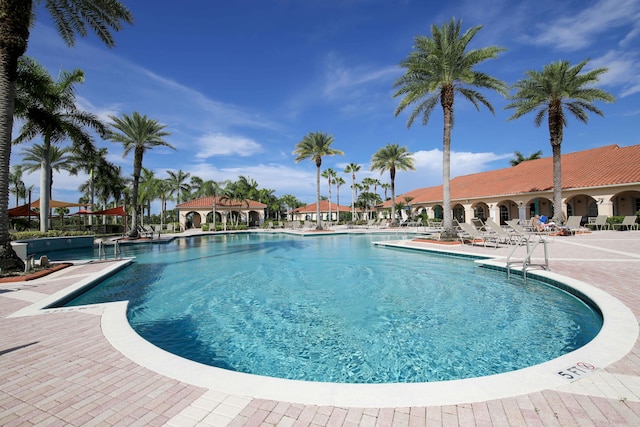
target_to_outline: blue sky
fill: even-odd
[[[275,189],[277,197],[289,193],[308,203],[315,201],[315,166],[310,160],[295,164],[292,150],[309,131],[323,131],[335,136],[334,148],[342,150],[346,155],[324,158],[322,167],[342,172],[349,162],[363,165],[357,181],[369,175],[388,183],[388,175],[368,171],[372,154],[390,142],[406,146],[416,156],[416,171],[397,173],[397,194],[416,188],[441,184],[442,112],[438,107],[425,127],[418,119],[410,129],[406,127],[407,114],[393,115],[400,98],[393,98],[393,83],[403,72],[397,65],[411,51],[415,35],[430,35],[430,25],[440,25],[454,17],[462,20],[463,30],[481,24],[483,28],[472,41],[471,49],[494,45],[507,48],[498,58],[484,62],[479,69],[511,84],[524,77],[526,69],[540,70],[552,61],[567,60],[574,64],[590,57],[589,67],[609,67],[599,86],[616,96],[615,104],[598,103],[606,117],[592,115],[587,126],[570,117],[562,147],[564,153],[612,144],[624,146],[640,144],[640,0],[555,1],[517,2],[508,0],[439,2],[420,0],[260,0],[230,1],[192,0],[186,3],[169,0],[141,1],[123,0],[135,16],[135,24],[115,34],[116,48],[108,49],[94,36],[78,39],[74,48],[67,47],[55,31],[46,12],[39,8],[26,53],[41,62],[54,76],[61,70],[84,69],[86,82],[77,88],[78,106],[108,120],[108,116],[137,111],[161,122],[171,134],[167,139],[177,150],[156,148],[145,154],[144,165],[162,179],[168,170],[182,170],[206,179],[235,180],[240,174],[256,180],[261,188]],[[532,115],[506,122],[512,112],[504,109],[507,101],[499,95],[485,92],[497,111],[494,117],[486,108],[479,111],[465,100],[456,98],[452,150],[452,176],[508,167],[515,149],[527,155],[541,149],[546,157],[551,155],[547,125],[535,128]],[[80,195],[76,188],[87,176],[71,177],[63,173],[54,175],[54,198],[75,202]],[[97,144],[108,148],[109,159],[131,174],[133,161],[132,154],[123,159],[121,145],[99,140]],[[341,204],[350,204],[350,177],[341,173],[347,184],[341,188]],[[39,184],[38,174],[23,177],[27,185],[34,184],[37,197]],[[12,164],[20,161],[19,151],[26,145],[13,147]],[[321,194],[328,195],[325,182]]]

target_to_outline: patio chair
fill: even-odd
[[[484,222],[479,218],[472,218],[471,221],[472,225],[477,229],[482,231],[486,231]]]
[[[581,225],[582,216],[570,216],[567,220],[564,226],[559,226],[557,227],[560,232],[560,234],[567,233],[574,235],[578,232],[583,232],[589,230],[586,228]]]
[[[625,216],[622,223],[618,224],[614,224],[614,229],[622,229],[623,227],[627,230],[638,230],[640,225],[636,223],[637,216]]]
[[[495,233],[500,241],[506,244],[511,244],[516,242],[518,238],[518,235],[514,233],[510,233],[490,218],[489,218],[484,222],[485,232],[491,233]]]
[[[611,225],[607,222],[608,216],[606,215],[599,215],[594,219],[593,223],[589,224],[589,226],[593,227],[594,230],[607,230],[611,229]]]
[[[498,236],[485,233],[478,230],[470,224],[466,223],[459,223],[458,226],[461,231],[457,233],[461,240],[462,244],[464,244],[465,240],[469,241],[473,246],[478,240],[482,242],[484,247],[486,247],[487,242],[493,242],[496,249],[498,246]]]

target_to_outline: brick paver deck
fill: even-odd
[[[500,399],[441,406],[368,408],[315,406],[238,396],[181,382],[150,370],[134,362],[115,349],[102,333],[103,306],[87,307],[14,317],[16,313],[106,268],[111,263],[94,263],[70,267],[35,281],[0,284],[0,426],[90,425],[255,426],[407,426],[433,425],[472,426],[542,425],[557,426],[640,425],[640,347],[637,340],[632,350],[618,361],[581,380],[553,389]],[[638,319],[640,312],[639,274],[640,270],[640,232],[602,231],[569,237],[557,237],[549,246],[551,268],[554,272],[570,276],[604,290],[624,302]],[[506,256],[509,247],[487,248],[465,245],[446,249],[471,253]]]

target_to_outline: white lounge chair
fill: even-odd
[[[594,230],[607,230],[611,229],[611,225],[607,222],[608,216],[606,215],[598,215],[593,222],[588,226],[592,226]]]
[[[625,216],[622,223],[618,224],[614,224],[614,228],[616,229],[620,229],[624,228],[627,230],[638,230],[640,225],[636,223],[637,216]]]
[[[470,224],[466,223],[459,223],[458,225],[461,231],[458,234],[460,238],[462,243],[464,244],[465,240],[469,241],[473,246],[478,240],[482,242],[484,247],[486,247],[487,242],[493,242],[496,248],[498,247],[498,236],[485,233],[478,230]]]
[[[581,222],[582,218],[581,216],[570,216],[564,226],[558,227],[559,230],[572,235],[576,234],[578,232],[584,232],[589,230],[585,227],[581,226]]]
[[[517,241],[518,237],[515,233],[511,233],[506,230],[499,225],[490,218],[485,221],[484,226],[485,232],[491,233],[495,233],[498,237],[499,241],[500,241],[506,244],[511,244]]]

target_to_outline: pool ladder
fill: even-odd
[[[539,267],[547,271],[549,270],[547,241],[545,238],[541,237],[532,244],[531,243],[529,237],[524,235],[519,238],[517,243],[507,257],[506,266],[508,279],[510,279],[512,265],[520,263],[520,261],[512,260],[511,258],[520,246],[526,246],[527,252],[526,256],[522,261],[522,273],[525,283],[527,279],[527,269],[531,267]],[[543,245],[544,253],[544,263],[538,264],[531,262],[531,257],[535,250],[541,243]]]
[[[107,260],[106,250],[105,246],[106,246],[103,240],[99,240],[98,244],[99,260]],[[114,259],[119,259],[121,255],[120,246],[118,240],[114,240]]]

